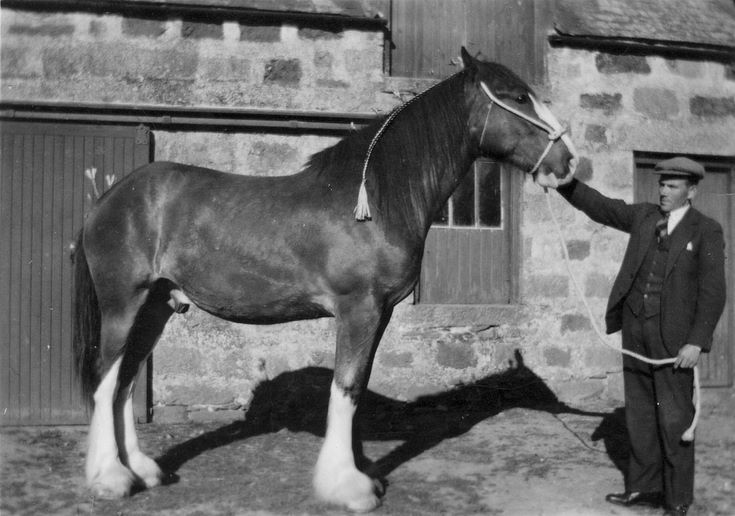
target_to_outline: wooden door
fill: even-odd
[[[74,424],[87,422],[87,413],[77,385],[72,348],[73,273],[70,247],[82,225],[85,209],[90,206],[94,195],[91,181],[85,177],[85,168],[97,168],[97,187],[101,193],[106,188],[105,177],[120,177],[150,160],[150,135],[146,128],[12,122],[0,120],[0,425],[36,424]],[[140,418],[145,417],[147,385],[141,381],[136,409]]]
[[[703,385],[713,387],[731,386],[733,382],[733,354],[732,343],[735,338],[735,296],[732,291],[735,287],[735,269],[733,265],[735,240],[735,182],[735,162],[730,158],[719,158],[708,156],[688,156],[692,159],[702,164],[706,170],[705,178],[698,184],[698,192],[693,202],[693,206],[704,214],[713,218],[721,224],[724,230],[726,262],[725,271],[728,290],[727,303],[723,314],[714,333],[712,350],[700,358],[701,381]],[[673,156],[669,155],[636,156],[637,171],[635,185],[635,201],[658,203],[658,175],[652,173],[656,162]]]
[[[462,182],[442,211],[437,216],[427,236],[418,291],[416,297],[421,304],[510,304],[518,298],[519,254],[518,236],[519,232],[519,199],[523,174],[520,170],[485,159],[479,159],[473,165],[473,169]]]
[[[549,5],[546,1],[530,0],[394,0],[391,4],[390,39],[390,75],[397,76],[444,78],[460,70],[458,59],[461,46],[465,46],[472,55],[479,54],[485,59],[506,65],[526,81],[533,84],[542,84],[545,80],[545,61],[548,33],[550,24]]]

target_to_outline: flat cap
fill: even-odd
[[[654,173],[663,175],[667,175],[689,177],[699,180],[704,178],[705,170],[703,166],[696,162],[685,157],[674,157],[660,162],[655,165]]]

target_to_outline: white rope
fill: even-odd
[[[609,343],[598,326],[596,320],[577,280],[571,269],[571,262],[561,227],[552,208],[550,197],[547,190],[545,188],[547,207],[558,234],[563,252],[565,265],[569,276],[576,292],[584,306],[591,324],[599,340],[606,346],[614,350],[652,365],[666,365],[673,364],[677,358],[659,359],[652,359],[631,351],[619,348]],[[692,423],[685,431],[682,435],[682,440],[689,442],[694,439],[694,432],[698,422],[701,405],[700,386],[698,366],[694,365],[694,397],[695,411]]]

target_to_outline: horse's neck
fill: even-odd
[[[389,157],[383,156],[384,176],[380,179],[381,197],[381,206],[388,216],[386,223],[390,225],[400,225],[423,242],[435,214],[441,208],[469,170],[475,156],[469,141],[467,114],[463,97],[456,93],[461,90],[461,82],[444,90],[438,89],[426,95],[409,108],[407,125],[396,131],[398,140],[387,143],[388,154],[395,153],[394,160],[401,160],[397,165],[389,163]],[[422,120],[423,113],[432,113],[431,118]],[[395,133],[388,131],[386,138],[396,137]]]

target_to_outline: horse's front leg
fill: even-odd
[[[383,484],[359,471],[356,467],[353,448],[353,420],[361,394],[366,386],[375,349],[390,318],[391,310],[383,308],[373,297],[345,301],[337,313],[337,344],[334,379],[331,386],[326,435],[315,469],[314,486],[317,496],[325,501],[344,506],[354,511],[366,512],[378,507]]]

